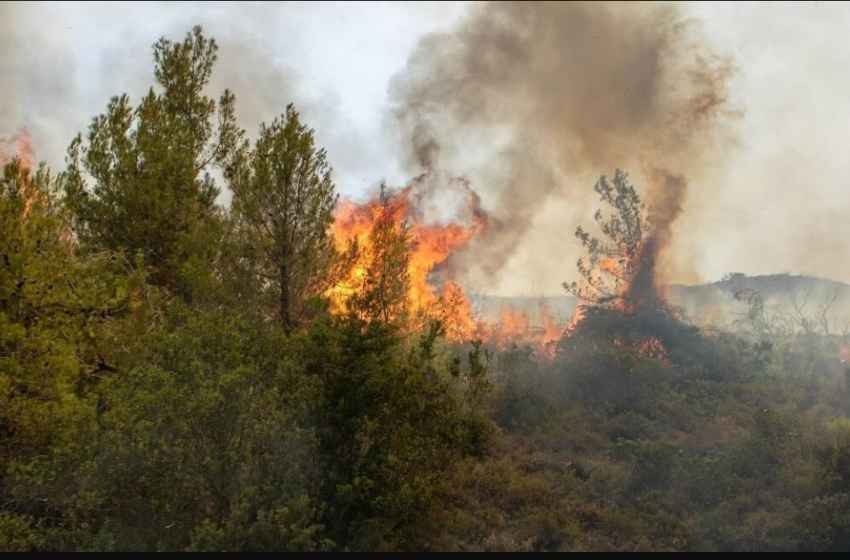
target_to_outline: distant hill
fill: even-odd
[[[840,326],[843,330],[846,319],[850,319],[850,285],[838,282],[807,276],[782,275],[749,276],[735,274],[712,284],[693,286],[676,285],[668,287],[667,296],[670,301],[683,309],[686,316],[698,324],[712,324],[720,326],[731,326],[748,311],[748,304],[735,300],[735,294],[745,290],[757,292],[764,301],[766,313],[776,318],[782,318],[793,323],[798,322],[801,316],[816,319],[825,312],[830,322],[833,331]]]
[[[682,309],[686,317],[696,323],[732,328],[748,310],[747,304],[736,300],[734,295],[742,290],[751,290],[759,293],[764,301],[767,312],[790,319],[799,312],[806,316],[815,317],[832,301],[828,314],[832,330],[841,332],[850,317],[850,285],[844,283],[807,276],[796,276],[787,274],[756,276],[733,274],[718,282],[700,285],[672,285],[667,288],[666,295],[669,301]],[[539,321],[541,305],[552,315],[564,321],[571,319],[577,303],[577,299],[569,295],[549,297],[506,297],[480,295],[471,297],[474,308],[480,317],[489,321],[498,321],[503,309],[510,309],[516,312],[527,313],[535,323]]]

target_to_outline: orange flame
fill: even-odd
[[[637,343],[633,342],[628,342],[621,337],[616,337],[610,342],[614,347],[626,349],[632,351],[641,358],[647,358],[662,361],[667,361],[667,351],[661,339],[657,336],[653,335]]]
[[[332,230],[337,251],[346,252],[356,242],[358,250],[356,261],[352,263],[339,282],[327,292],[333,312],[339,314],[347,312],[352,298],[363,293],[369,280],[370,261],[375,227],[382,219],[389,219],[400,228],[405,226],[411,241],[411,252],[407,272],[409,282],[407,300],[409,311],[442,321],[449,341],[459,342],[480,339],[502,348],[518,345],[534,345],[543,348],[559,338],[564,328],[542,307],[539,316],[540,326],[533,325],[529,315],[508,309],[503,310],[499,323],[491,324],[476,316],[472,304],[461,285],[453,277],[451,255],[466,247],[475,238],[486,234],[488,227],[487,217],[474,193],[464,181],[455,179],[443,180],[439,191],[434,192],[433,177],[426,174],[415,179],[407,186],[383,200],[375,198],[360,204],[347,200],[339,204]],[[450,195],[461,195],[460,215],[443,221],[430,219],[426,215],[427,197],[436,197],[439,206]]]
[[[16,157],[20,162],[21,167],[25,170],[32,170],[35,166],[35,160],[34,151],[31,138],[26,130],[22,130],[7,140],[0,137],[0,165],[4,165]]]
[[[547,346],[556,341],[560,338],[564,331],[564,329],[559,323],[556,318],[551,315],[548,309],[542,302],[539,307],[539,315],[541,324],[542,334],[541,343]]]
[[[846,347],[841,347],[839,350],[839,356],[842,362],[849,363],[850,363],[850,348]]]
[[[35,157],[31,137],[24,129],[8,140],[0,138],[0,167],[4,166],[14,159],[18,160],[20,168],[26,178],[23,185],[22,194],[26,197],[23,215],[24,219],[29,215],[34,204],[40,200],[43,201],[44,193],[35,188],[29,179],[29,175],[35,167]]]
[[[667,357],[667,352],[661,339],[656,336],[651,336],[639,344],[636,349],[637,355],[642,358],[650,358],[662,361],[666,361]]]
[[[356,260],[341,280],[328,293],[334,312],[341,313],[347,311],[350,298],[363,293],[369,279],[369,263],[372,256],[374,227],[383,219],[390,219],[398,228],[407,227],[412,249],[407,272],[409,279],[407,302],[411,312],[442,319],[450,338],[457,340],[468,340],[474,337],[477,327],[471,304],[460,286],[450,279],[446,280],[440,292],[431,283],[432,272],[446,263],[453,251],[466,246],[482,224],[465,225],[454,221],[441,225],[429,224],[418,218],[415,205],[420,178],[385,200],[374,199],[362,204],[344,200],[338,208],[332,230],[337,250],[344,252],[355,242],[359,250]]]

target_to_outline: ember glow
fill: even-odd
[[[662,361],[665,361],[667,357],[667,352],[661,339],[656,336],[650,336],[639,344],[636,349],[637,355],[644,358],[650,358]]]

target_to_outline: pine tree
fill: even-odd
[[[226,167],[240,146],[243,133],[235,123],[233,94],[225,90],[218,103],[204,95],[217,55],[217,45],[197,27],[179,44],[162,38],[153,47],[157,88],[152,88],[137,107],[133,107],[127,95],[112,98],[106,112],[93,120],[85,141],[78,135],[69,149],[69,165],[66,175],[67,200],[74,213],[77,234],[84,245],[95,250],[125,251],[129,258],[140,252],[150,269],[152,282],[187,294],[190,290],[189,271],[209,269],[196,261],[209,262],[215,255],[214,225],[218,210],[215,203],[219,190],[211,174],[214,170]]]
[[[628,174],[618,169],[612,182],[605,176],[601,177],[594,187],[602,202],[612,208],[612,214],[606,215],[601,209],[596,212],[595,219],[602,233],[602,237],[593,236],[581,227],[577,228],[576,235],[587,252],[587,257],[579,259],[577,265],[581,278],[580,282],[565,283],[563,288],[585,302],[598,305],[613,305],[624,297],[624,292],[638,271],[640,252],[650,225],[645,215],[645,207],[635,189],[628,180]]]
[[[229,174],[230,184],[234,193],[233,209],[254,245],[260,247],[263,261],[258,272],[265,277],[275,295],[277,314],[282,325],[289,332],[298,324],[308,298],[322,293],[327,287],[324,283],[335,253],[330,229],[337,197],[325,150],[315,147],[314,131],[301,123],[299,113],[290,104],[284,115],[263,127],[254,148],[250,153],[242,155]]]
[[[409,272],[413,243],[407,224],[401,221],[393,195],[382,185],[381,198],[381,206],[365,247],[353,246],[352,249],[360,252],[357,262],[365,263],[363,284],[359,292],[350,304],[361,319],[368,321],[380,321],[403,331],[410,329],[411,313],[409,302],[410,282]]]
[[[96,404],[90,393],[99,381],[116,371],[109,361],[107,343],[103,336],[108,322],[126,313],[138,278],[125,275],[115,254],[104,253],[80,258],[75,254],[55,196],[55,182],[43,166],[33,173],[14,160],[0,178],[0,534],[6,524],[27,528],[19,536],[24,544],[39,534],[32,525],[48,517],[55,533],[67,523],[65,507],[76,487],[80,446],[91,439],[96,427]]]

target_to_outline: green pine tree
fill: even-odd
[[[233,209],[253,247],[258,247],[261,259],[256,272],[266,280],[281,324],[289,333],[303,316],[305,304],[311,296],[321,295],[327,287],[327,274],[335,254],[330,228],[337,197],[325,150],[315,147],[314,131],[301,123],[299,113],[290,104],[284,115],[263,127],[253,150],[241,156],[228,175],[233,193]]]
[[[70,233],[63,223],[55,195],[56,183],[44,167],[33,173],[14,160],[0,178],[0,359],[0,533],[10,540],[0,540],[0,549],[54,548],[64,546],[48,538],[42,526],[48,519],[54,539],[70,524],[71,505],[78,482],[81,451],[96,435],[96,401],[91,392],[100,381],[117,371],[110,359],[109,324],[129,311],[139,277],[125,275],[120,259],[111,252],[81,257],[74,254]]]
[[[153,47],[157,88],[152,88],[137,107],[133,107],[127,94],[113,98],[105,113],[94,119],[85,140],[79,135],[70,146],[66,185],[68,203],[74,213],[76,232],[83,244],[94,250],[124,251],[130,258],[136,253],[143,254],[154,283],[191,296],[194,272],[210,270],[209,264],[216,256],[216,219],[220,211],[215,204],[219,191],[212,175],[213,170],[225,168],[238,151],[243,133],[235,123],[233,94],[226,90],[217,102],[204,94],[218,53],[215,41],[204,36],[200,27],[196,27],[180,44],[162,38]]]

